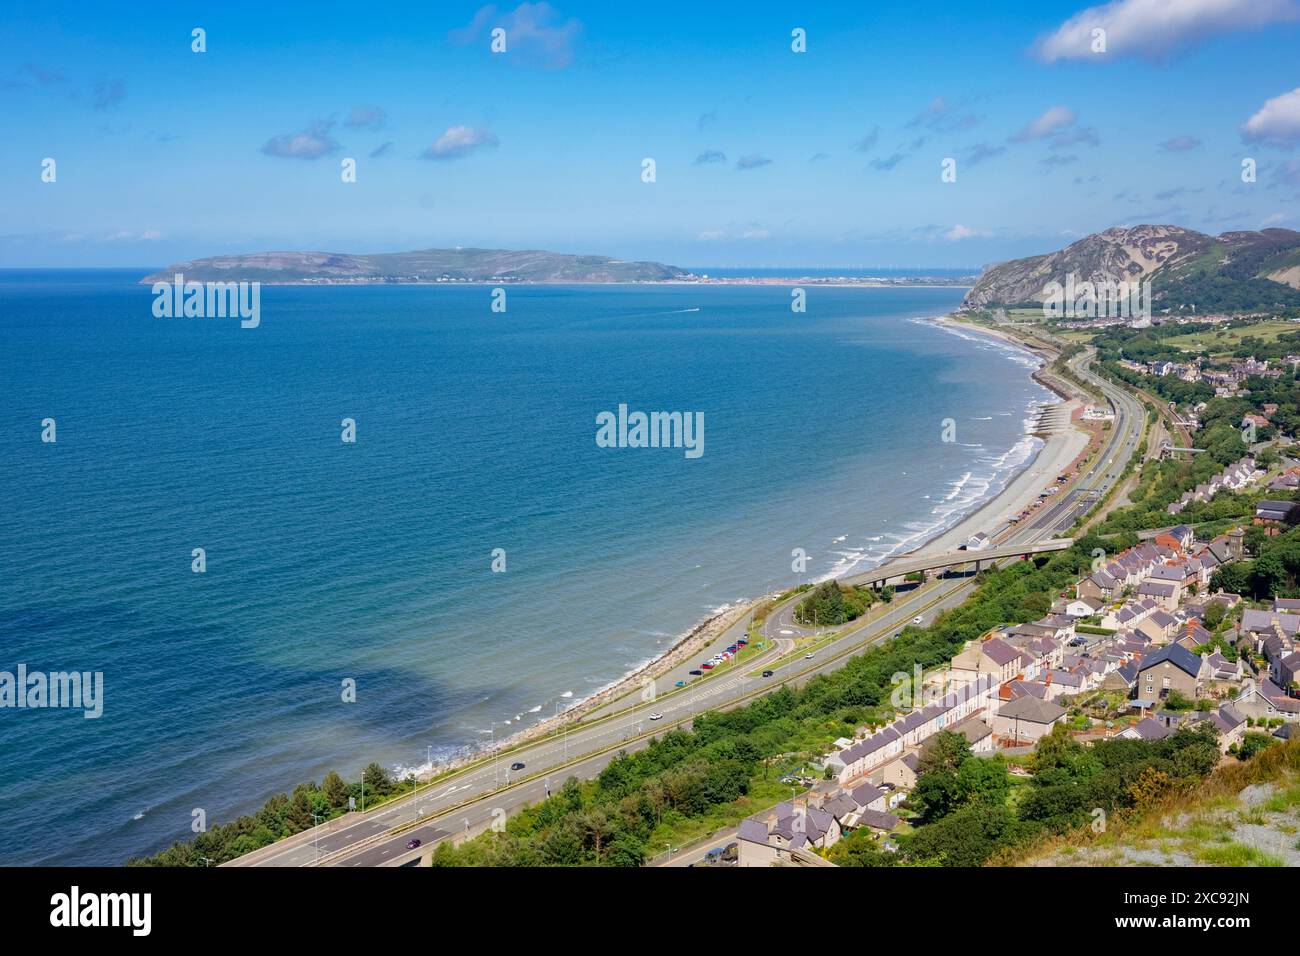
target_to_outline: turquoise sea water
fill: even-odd
[[[529,725],[606,685],[665,649],[712,609],[792,581],[790,549],[806,548],[813,578],[879,559],[924,540],[998,487],[1034,450],[1023,426],[1031,404],[1047,398],[1018,352],[916,321],[954,308],[961,289],[810,289],[806,314],[791,314],[786,287],[509,287],[507,312],[492,313],[488,287],[263,287],[259,328],[241,329],[236,319],[155,319],[139,272],[0,272],[0,669],[103,671],[104,716],[90,721],[74,710],[0,710],[0,863],[114,863],[188,837],[193,807],[221,822],[331,768],[353,775],[369,760],[416,767]],[[633,409],[704,412],[705,455],[692,461],[679,450],[597,448],[595,416],[622,403]],[[356,419],[357,443],[340,442],[342,418]],[[191,549],[206,549],[207,573],[191,573]],[[57,443],[40,442],[42,419],[57,420]],[[943,418],[957,421],[958,442],[939,441]],[[357,703],[340,702],[340,681],[357,681]],[[494,548],[506,549],[507,572],[490,572]]]

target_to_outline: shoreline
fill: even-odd
[[[1003,525],[1012,516],[1030,508],[1041,490],[1075,465],[1088,448],[1089,434],[1075,426],[1072,413],[1070,426],[1044,438],[1034,436],[1041,446],[1010,474],[1002,487],[960,516],[953,524],[905,551],[890,555],[881,565],[923,553],[928,549],[952,551],[978,531],[990,531]],[[779,591],[751,598],[707,616],[683,633],[668,649],[560,712],[491,745],[420,770],[422,776],[446,773],[499,752],[508,751],[578,720],[625,696],[644,680],[652,679],[680,664],[682,660],[698,653]],[[948,329],[988,335],[1013,348],[1041,359],[1042,355],[1007,334],[954,320],[950,315],[928,317],[921,321]],[[1030,373],[1030,378],[1059,398],[1062,405],[1079,404],[1049,380],[1040,377],[1042,366]]]
[[[496,286],[510,287],[547,286],[637,287],[644,286],[787,286],[794,284],[832,288],[969,289],[971,284],[967,277],[947,283],[936,277],[922,277],[925,281],[892,280],[884,278],[789,276],[785,277],[754,277],[675,279],[613,280],[555,279],[521,280],[500,279],[412,280],[395,281],[381,280],[332,280],[326,279],[242,280],[233,278],[213,279],[187,279],[195,283],[244,281],[270,287],[319,287],[326,288],[351,287],[433,286],[437,287]],[[146,278],[138,280],[137,285],[154,285],[168,280]]]

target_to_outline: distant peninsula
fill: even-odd
[[[718,277],[652,261],[633,261],[594,255],[575,255],[536,250],[457,248],[373,254],[314,252],[269,252],[208,257],[174,264],[142,278],[140,283],[173,282],[179,273],[188,282],[257,282],[270,285],[448,284],[461,283],[555,283],[559,284],[606,283],[797,284],[872,286],[971,286],[976,277],[947,275],[865,276],[848,269],[843,276],[824,269],[813,275],[794,267],[782,276],[772,269],[757,270],[763,275]]]
[[[216,256],[178,263],[143,278],[141,283],[170,282],[178,272],[193,281],[255,281],[267,284],[351,284],[481,282],[609,283],[685,280],[694,278],[689,271],[660,263],[621,260],[603,256],[562,254],[544,251],[519,251],[467,248],[456,248],[373,254],[354,254],[319,252],[267,252],[242,255]]]

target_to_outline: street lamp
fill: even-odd
[[[315,860],[318,862],[320,858],[319,841],[319,833],[318,829],[320,817],[315,811],[312,812],[313,826],[313,839],[315,855]]]
[[[563,747],[564,757],[564,761],[567,762],[567,719],[561,724],[562,730]],[[555,716],[558,720],[558,714],[560,702],[558,699],[555,703]]]

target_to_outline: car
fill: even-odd
[[[656,712],[649,714],[649,720],[653,721],[657,721],[663,719],[663,714]]]
[[[912,619],[912,624],[919,625],[923,623],[923,618],[920,614]]]
[[[682,687],[686,686],[686,682],[682,680],[678,680],[680,681],[676,681],[674,686],[678,687]]]
[[[770,670],[764,670],[762,673],[762,677],[770,677],[774,675],[774,671]]]
[[[702,676],[704,672],[700,669],[694,669],[689,671],[689,676]]]
[[[744,638],[737,640],[738,645],[743,647],[748,645],[748,640]]]
[[[812,660],[815,656],[815,652],[810,652],[804,655],[804,660]]]
[[[701,664],[701,668],[704,670],[709,670],[713,669],[716,665],[712,661]]]
[[[525,767],[525,763],[516,761],[510,765],[510,771],[516,771],[523,770]]]
[[[419,848],[422,844],[422,840],[415,838],[407,842],[406,846],[407,850]]]

